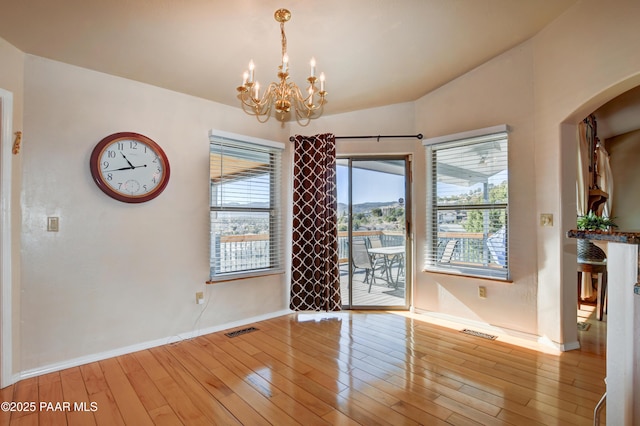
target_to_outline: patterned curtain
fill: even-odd
[[[336,311],[341,309],[337,227],[336,155],[335,138],[333,134],[323,134],[310,137],[295,135],[293,186],[293,230],[292,253],[292,278],[290,308],[296,311],[314,310]]]

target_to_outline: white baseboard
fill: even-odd
[[[561,344],[553,341],[547,337],[496,326],[484,322],[471,320],[450,315],[426,310],[414,309],[414,313],[437,319],[453,324],[480,329],[480,331],[489,331],[499,335],[505,335],[526,341],[539,343],[552,349],[562,352],[572,350],[579,349],[580,345],[578,341]]]
[[[484,322],[471,320],[447,314],[431,311],[416,309],[413,311],[418,314],[423,315],[437,319],[464,326],[471,327],[485,331],[489,331],[497,334],[508,335],[516,338],[535,342],[539,341],[540,337],[533,334],[492,325]]]
[[[580,349],[580,343],[577,341],[562,344],[554,341],[550,339],[546,336],[542,336],[537,340],[541,343],[550,346],[559,350],[563,352],[573,350]]]
[[[14,382],[25,379],[86,364],[135,352],[180,341],[194,338],[199,336],[230,329],[293,313],[287,309],[233,322],[223,324],[211,327],[192,331],[172,336],[136,344],[103,352],[80,357],[60,362],[47,365],[33,369],[22,371]]]

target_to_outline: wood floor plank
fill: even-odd
[[[241,424],[217,399],[211,397],[211,396],[178,360],[170,354],[171,347],[160,347],[149,350],[167,371],[184,394],[207,418],[212,424]]]
[[[60,377],[64,399],[74,404],[79,403],[80,406],[72,411],[67,413],[67,424],[70,426],[87,426],[96,424],[93,412],[95,411],[92,407],[85,385],[80,368],[78,367],[73,367],[60,372]]]
[[[152,426],[153,423],[145,407],[139,398],[134,388],[119,364],[117,358],[111,358],[100,362],[105,379],[111,391],[126,424],[133,424],[143,426]]]
[[[210,424],[210,421],[186,395],[179,385],[169,374],[158,360],[148,350],[135,353],[134,355],[145,371],[154,382],[164,398],[183,424],[204,425]]]
[[[333,386],[324,384],[331,381],[330,377],[319,370],[315,370],[303,375],[300,374],[291,368],[283,364],[277,364],[279,362],[264,352],[254,355],[259,359],[269,365],[277,365],[275,369],[278,373],[310,394],[316,399],[331,407],[334,412],[338,407],[335,395],[348,388],[346,385]],[[333,417],[328,413],[322,417]],[[334,384],[339,384],[334,379]]]
[[[149,414],[153,421],[156,426],[175,426],[184,425],[170,406],[168,404],[154,408],[149,411]]]
[[[317,400],[307,392],[276,373],[265,369],[263,364],[238,350],[231,342],[227,341],[217,345],[218,356],[222,357],[224,352],[228,365],[239,375],[243,376],[257,387],[269,389],[269,400],[297,421],[303,424],[327,424],[320,416],[330,411],[321,401]],[[313,412],[321,410],[320,414]],[[261,373],[266,370],[266,374]]]
[[[97,409],[94,413],[95,420],[97,425],[126,425],[118,407],[106,381],[99,363],[95,363],[87,364],[80,367],[86,390],[91,401],[96,403]]]
[[[37,402],[39,406],[38,384],[38,377],[33,377],[21,381],[16,384],[13,398],[10,402],[27,402],[25,403]],[[32,419],[34,413],[37,422],[39,412],[39,408],[38,406],[38,411],[28,410],[16,410],[11,412],[11,423],[19,422],[22,417],[28,417]]]
[[[14,426],[39,426],[39,412],[24,412],[20,417],[12,416],[11,425]]]
[[[151,412],[157,409],[163,416],[167,416],[166,408],[168,405],[166,400],[154,382],[141,365],[133,354],[130,354],[118,357],[118,361],[122,369],[126,375],[137,396],[147,411]]]
[[[14,392],[15,386],[8,386],[0,390],[0,402],[7,402],[9,403],[14,402]],[[11,418],[11,410],[0,410],[0,425],[9,425]]]
[[[302,387],[282,375],[259,359],[245,352],[241,348],[247,345],[241,345],[242,341],[237,341],[240,345],[237,346],[230,342],[220,345],[220,349],[226,352],[248,368],[260,375],[266,380],[270,381],[273,385],[279,389],[285,394],[320,418],[332,410],[332,407],[326,404]],[[295,418],[301,420],[301,415]]]
[[[38,391],[40,403],[39,408],[39,422],[42,424],[56,425],[57,424],[66,424],[66,413],[71,411],[71,405],[70,401],[65,401],[63,395],[62,386],[59,372],[55,372],[38,377]]]
[[[530,401],[527,406],[534,409],[539,412],[543,412],[547,414],[552,418],[557,419],[561,422],[565,422],[569,424],[589,424],[593,421],[591,416],[586,418],[572,411],[567,411],[558,407],[535,400]]]
[[[271,387],[268,382],[254,374],[249,376],[246,375],[246,369],[234,362],[232,357],[217,348],[212,342],[221,342],[225,339],[218,339],[214,336],[205,336],[206,338],[193,340],[197,343],[200,344],[219,361],[219,365],[210,370],[219,379],[244,401],[255,409],[262,416],[271,423],[279,423],[283,425],[291,425],[298,424],[291,415],[274,404],[269,400],[280,391]]]
[[[424,416],[428,415],[435,418],[445,420],[452,414],[451,410],[439,405],[434,402],[440,395],[427,392],[423,393],[415,392],[407,392],[402,388],[375,378],[357,369],[353,369],[353,388],[375,400],[390,406],[395,412],[401,407],[404,414],[408,417],[418,421]],[[418,411],[410,409],[410,406],[418,410]],[[416,413],[420,415],[410,415]]]
[[[250,384],[244,381],[240,378],[231,370],[224,367],[219,367],[214,370],[214,374],[221,378],[238,396],[253,407],[257,411],[268,421],[273,424],[290,425],[295,425],[299,424],[290,414],[284,411],[279,407],[271,403],[270,397],[266,397],[262,393],[258,391]]]
[[[259,425],[268,423],[254,408],[241,398],[221,380],[209,371],[204,364],[199,362],[192,354],[199,349],[198,345],[192,343],[171,347],[170,349],[172,353],[211,395],[218,400],[243,424]],[[202,352],[200,356],[202,360]]]
[[[383,402],[381,402],[360,391],[355,388],[351,388],[339,394],[351,406],[356,406],[361,408],[367,412],[370,419],[380,424],[395,425],[401,424],[410,425],[418,425],[420,423],[404,416],[400,413],[394,410]]]
[[[579,338],[583,349],[560,353],[530,341],[519,342],[510,336],[489,340],[461,333],[458,325],[444,326],[444,320],[434,324],[423,315],[368,311],[290,314],[252,324],[258,330],[232,338],[218,332],[21,381],[0,391],[3,400],[57,403],[79,403],[78,407],[97,405],[97,411],[73,411],[1,412],[0,422],[3,426],[59,424],[80,425],[186,425],[236,424],[251,425],[397,425],[401,424],[456,425],[502,425],[535,426],[591,424],[593,409],[605,390],[606,361],[605,356],[606,322],[592,322],[593,333],[579,331]]]

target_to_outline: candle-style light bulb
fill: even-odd
[[[259,90],[260,86],[259,82],[256,82],[254,88],[255,89],[254,94],[254,98],[259,99]]]
[[[311,71],[310,76],[313,77],[315,76],[316,61],[314,57],[312,57],[310,61]]]
[[[255,65],[253,61],[251,60],[250,59],[249,66],[249,82],[253,82],[254,80],[254,73]]]
[[[288,54],[285,53],[283,56],[282,63],[282,70],[283,72],[287,72],[288,70],[288,65],[289,59]]]
[[[320,91],[325,91],[325,74],[322,72],[320,75]]]
[[[249,75],[247,71],[244,71],[243,76],[243,81],[242,85],[245,86],[247,84],[248,78]]]

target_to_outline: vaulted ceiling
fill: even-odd
[[[239,106],[236,89],[250,59],[256,63],[256,78],[264,85],[275,80],[281,54],[280,28],[272,15],[281,7],[289,9],[293,16],[285,26],[292,80],[302,86],[308,74],[310,57],[316,57],[318,71],[326,73],[328,97],[325,115],[415,100],[531,37],[571,6],[576,0],[325,0],[321,1],[285,0],[0,0],[0,37],[27,53],[127,78],[234,106]]]

